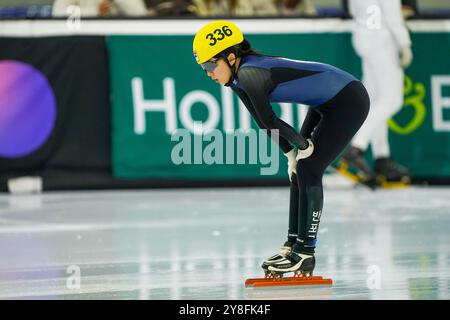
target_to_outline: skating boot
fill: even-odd
[[[286,241],[282,247],[280,249],[279,253],[276,254],[271,256],[265,260],[263,262],[261,266],[264,272],[266,277],[272,277],[272,275],[268,270],[269,266],[270,266],[285,259],[286,256],[291,252],[293,244],[291,242],[287,241]]]
[[[391,187],[402,187],[407,185],[411,182],[410,174],[407,168],[399,164],[390,158],[378,158],[375,162],[375,171],[378,185],[388,188]]]
[[[265,278],[249,278],[245,280],[245,286],[248,288],[256,289],[260,287],[278,287],[287,286],[291,287],[295,286],[299,287],[318,286],[331,286],[333,282],[332,279],[325,279],[321,276],[313,276],[313,273],[315,265],[315,259],[314,254],[306,254],[293,252],[289,243],[282,247],[279,254],[277,254],[267,259],[262,266],[266,273]],[[282,277],[286,274],[292,272],[295,274],[291,277]]]
[[[279,277],[283,277],[283,275],[290,272],[294,272],[294,277],[312,277],[315,266],[315,259],[314,254],[309,254],[297,253],[292,251],[283,259],[275,263],[271,264],[268,268],[269,273],[275,278]]]
[[[376,180],[375,175],[367,163],[364,156],[364,152],[356,147],[350,146],[344,153],[340,159],[332,165],[339,173],[345,176],[355,182],[363,184],[367,186],[372,189],[376,189]]]

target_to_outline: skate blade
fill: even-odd
[[[379,185],[380,188],[387,189],[399,189],[406,188],[410,185],[409,183],[401,182],[389,182],[385,181],[387,182],[381,182]]]
[[[290,286],[311,286],[309,285],[318,286],[332,286],[332,279],[325,279],[320,276],[310,276],[308,277],[294,277],[272,278],[251,278],[246,280],[245,283],[246,287],[267,287]]]
[[[258,282],[273,281],[281,281],[281,280],[285,281],[291,279],[298,279],[301,277],[282,277],[278,278],[272,277],[267,277],[263,278],[250,278],[245,280],[245,284],[248,285],[253,285],[253,284]],[[318,280],[322,279],[322,277],[320,276],[311,276],[313,277],[308,277],[309,279]]]
[[[377,182],[379,187],[386,189],[400,189],[408,187],[410,185],[410,181],[409,179],[405,179],[402,181],[389,181],[387,180],[383,177],[377,177]]]

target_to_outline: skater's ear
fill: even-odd
[[[233,53],[229,53],[229,55],[227,57],[228,60],[231,66],[232,65],[236,62],[236,55]]]

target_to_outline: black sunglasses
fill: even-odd
[[[201,65],[201,66],[205,72],[212,72],[217,66],[217,61],[220,59],[215,59],[217,60],[210,60],[202,64]]]

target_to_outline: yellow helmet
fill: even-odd
[[[244,36],[238,27],[232,22],[224,20],[218,20],[208,24],[199,30],[195,36],[193,43],[193,50],[194,56],[198,64],[202,64],[209,60],[226,49],[240,43],[244,40]]]

